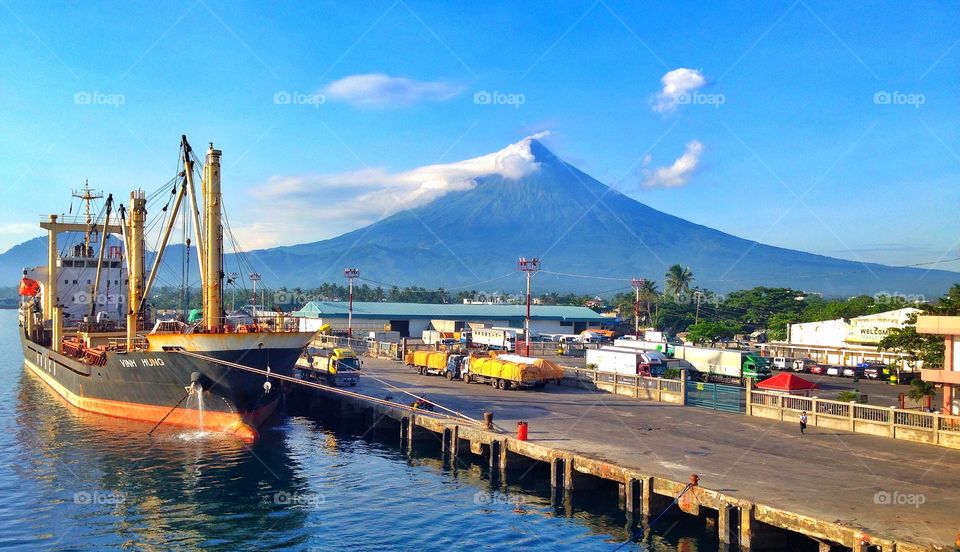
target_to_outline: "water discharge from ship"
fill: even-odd
[[[188,441],[201,439],[207,436],[204,424],[204,398],[203,387],[199,381],[193,381],[188,389],[188,398],[185,406],[186,410],[196,412],[196,420],[195,427],[188,431],[182,433],[178,436],[181,440]]]

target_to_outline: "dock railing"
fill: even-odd
[[[938,445],[953,448],[960,448],[960,417],[935,413],[822,399],[815,397],[795,396],[754,390],[749,393],[748,415],[787,421],[798,421],[801,412],[807,412],[809,426],[824,427]]]

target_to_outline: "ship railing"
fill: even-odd
[[[128,351],[127,344],[127,339],[124,337],[118,337],[116,338],[108,338],[107,342],[109,350],[123,352]],[[129,350],[145,350],[148,346],[148,342],[146,336],[139,335],[133,339],[133,348]]]

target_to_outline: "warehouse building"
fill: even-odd
[[[492,304],[428,304],[381,302],[353,302],[353,334],[363,331],[398,331],[401,337],[419,338],[424,330],[456,331],[473,326],[524,328],[526,305]],[[532,305],[531,310],[531,329],[533,334],[540,333],[577,334],[586,329],[597,329],[611,320],[586,307]],[[301,330],[314,331],[329,323],[333,331],[344,331],[347,327],[349,306],[347,302],[313,301],[292,314],[300,319]]]

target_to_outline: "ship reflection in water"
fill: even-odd
[[[628,536],[615,503],[580,504],[572,513],[551,504],[549,488],[532,484],[501,488],[492,485],[479,465],[464,465],[453,471],[428,449],[407,457],[393,442],[366,439],[327,429],[318,421],[293,416],[262,432],[262,438],[249,446],[231,437],[166,426],[148,438],[152,424],[111,418],[78,410],[63,403],[31,372],[11,370],[6,358],[0,382],[7,384],[3,433],[0,437],[0,456],[3,467],[0,491],[6,498],[0,505],[0,546],[61,549],[106,548],[214,550],[453,550],[475,548],[542,550],[611,550]],[[675,526],[666,538],[654,537],[642,548],[632,544],[623,550],[691,551],[716,549],[717,543],[678,535],[688,530]]]

